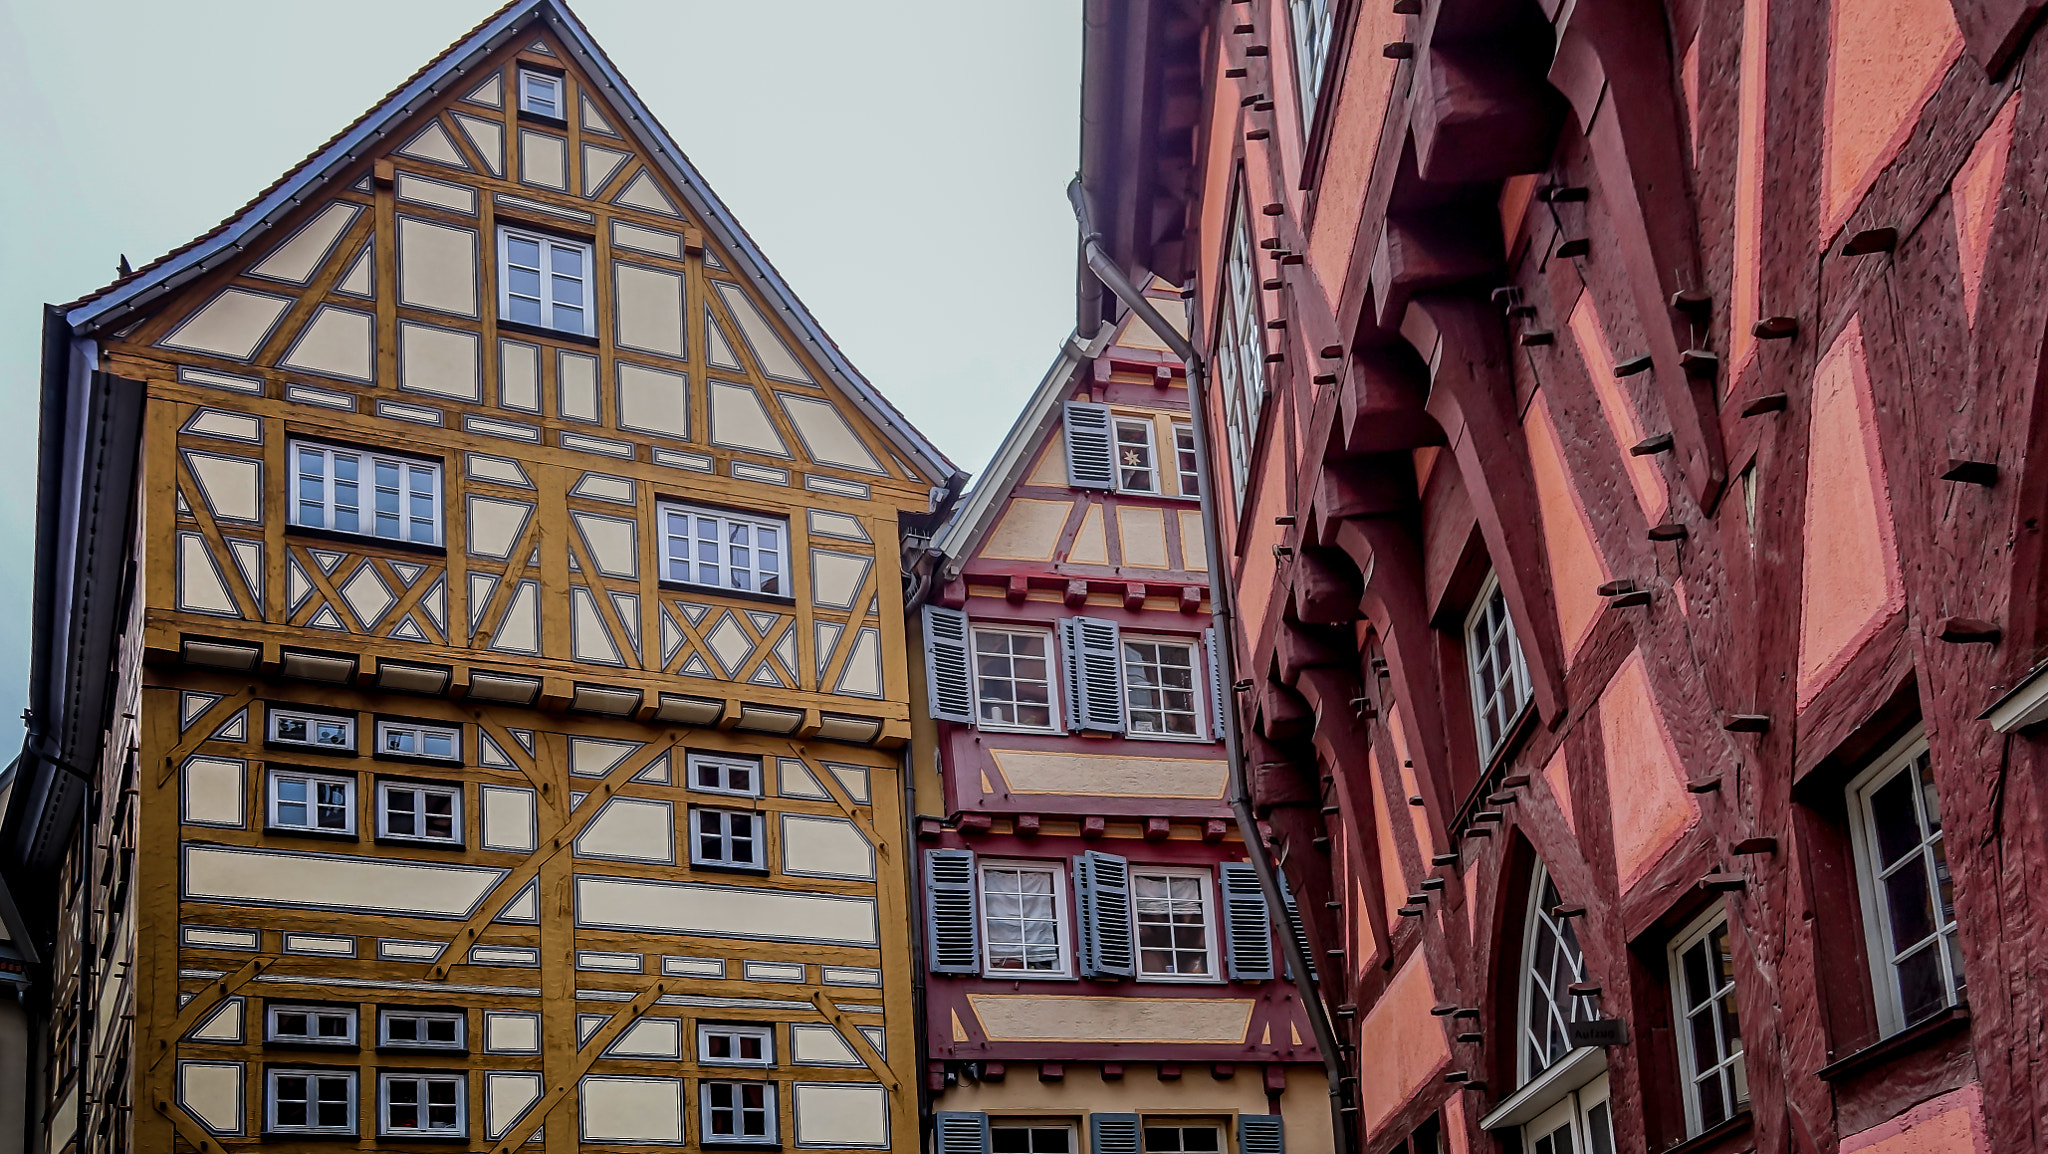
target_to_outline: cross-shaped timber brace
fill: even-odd
[[[172,1029],[157,1041],[157,1050],[149,1064],[152,1071],[171,1051],[173,1045],[224,1001],[261,974],[278,960],[272,956],[261,956],[251,960],[233,973],[215,979],[180,1010]]]
[[[662,978],[642,990],[630,1003],[583,1043],[573,1067],[551,1090],[507,1129],[493,1149],[493,1154],[512,1154],[571,1091],[589,1069],[620,1036],[663,997],[674,983]]]
[[[881,857],[889,858],[888,845],[878,834],[869,815],[858,810],[840,781],[821,765],[811,762],[794,743],[789,743],[792,756],[799,760],[826,791],[832,801],[861,832]]]

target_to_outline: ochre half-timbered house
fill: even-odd
[[[1124,1152],[1140,1149],[1265,1154],[1326,1148],[1330,1124],[1323,1067],[1227,799],[1199,478],[1181,361],[1134,313],[1065,345],[980,482],[920,560],[922,690],[932,756],[917,758],[918,839],[925,910],[927,1076],[940,1154]],[[1160,312],[1184,318],[1179,291],[1162,283],[1152,289]]]
[[[1159,276],[1188,292],[1213,457],[1246,779],[1298,901],[1347,1077],[1339,1151],[1386,1152],[2023,1151],[2048,1145],[2044,1034],[2044,655],[2044,293],[2039,6],[1990,0],[1403,0],[1397,4],[1314,0],[1086,2],[1081,187],[1091,271]],[[1112,315],[1113,296],[1084,279],[1082,331]]]
[[[517,0],[483,23],[211,233],[47,317],[33,714],[3,826],[7,869],[44,939],[32,1148],[43,1152],[359,1148],[577,1151],[631,1146],[915,1150],[920,1143],[909,869],[900,757],[910,733],[899,536],[941,517],[965,479],[849,365],[567,8],[554,0]]]

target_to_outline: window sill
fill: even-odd
[[[1021,981],[1036,982],[1059,981],[1078,981],[1082,980],[1073,973],[1032,973],[1020,971],[1000,970],[991,969],[985,966],[979,976],[985,980],[996,981]]]
[[[361,533],[290,524],[285,527],[288,535],[360,546],[370,545],[430,556],[447,557],[447,550],[444,545],[422,543]]]
[[[352,746],[347,747],[325,746],[269,740],[265,740],[262,748],[296,756],[308,755],[353,758],[359,756],[358,751]]]
[[[460,852],[466,849],[465,843],[458,840],[444,840],[421,838],[410,838],[386,835],[373,838],[373,844],[383,846],[453,851]]]
[[[741,874],[764,877],[770,876],[771,872],[767,866],[752,866],[692,861],[690,865],[690,869],[723,873]]]
[[[496,323],[500,332],[511,332],[560,340],[595,347],[600,345],[600,339],[596,336],[539,325],[524,323],[500,317]]]
[[[448,768],[461,768],[464,764],[461,758],[447,758],[377,750],[370,755],[376,760],[418,765],[434,766]]]
[[[516,114],[517,121],[522,124],[530,123],[535,125],[565,130],[569,127],[566,119],[555,117],[524,109],[517,109]]]
[[[311,1141],[334,1142],[355,1142],[360,1140],[360,1135],[354,1130],[275,1130],[265,1129],[259,1134],[262,1139],[268,1141]]]
[[[353,831],[329,831],[271,825],[266,825],[263,830],[266,835],[273,836],[305,838],[315,840],[358,843],[362,840],[359,834]]]
[[[433,1133],[418,1133],[398,1131],[380,1133],[379,1138],[397,1142],[442,1145],[467,1145],[469,1140],[467,1134]]]
[[[728,798],[751,802],[761,800],[762,795],[758,793],[722,790],[696,786],[686,786],[686,792],[707,797]]]
[[[664,578],[657,581],[658,587],[666,590],[716,596],[790,606],[794,606],[797,600],[791,595],[763,593],[718,586],[676,581]]]
[[[1746,1106],[1730,1118],[1698,1134],[1665,1148],[1662,1154],[1693,1154],[1713,1148],[1727,1139],[1750,1129],[1753,1123],[1753,1114]]]
[[[442,1046],[383,1044],[375,1047],[375,1052],[381,1054],[410,1055],[418,1054],[439,1055],[466,1055],[468,1051],[465,1046]]]
[[[706,1150],[779,1150],[783,1148],[780,1142],[704,1139],[698,1143],[700,1148]]]
[[[1569,1093],[1578,1089],[1604,1072],[1608,1066],[1606,1049],[1598,1047],[1579,1047],[1567,1053],[1500,1102],[1496,1108],[1480,1120],[1480,1127],[1486,1130],[1496,1130],[1519,1126],[1534,1119]]]
[[[270,1039],[263,1042],[264,1050],[275,1051],[345,1053],[359,1052],[361,1048],[357,1042],[337,1043],[329,1043],[313,1041],[299,1041],[279,1039]]]
[[[1186,986],[1197,985],[1219,985],[1226,984],[1222,978],[1212,975],[1150,975],[1140,974],[1128,980],[1143,984]]]
[[[1936,1040],[1968,1029],[1971,1017],[1967,1002],[1950,1007],[1873,1044],[1864,1047],[1816,1071],[1817,1077],[1830,1082],[1844,1080],[1920,1048]]]

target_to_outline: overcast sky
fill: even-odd
[[[1074,227],[1062,190],[1077,165],[1080,0],[574,0],[578,15],[749,232],[857,366],[962,468],[978,473],[1073,323]],[[121,253],[138,266],[213,226],[493,10],[495,0],[187,1],[0,0],[0,158],[0,399],[0,765],[17,745],[29,646],[40,306],[73,299],[109,281]]]

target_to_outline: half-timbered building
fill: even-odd
[[[2043,1018],[2043,675],[2044,277],[2037,5],[1974,0],[1633,0],[1088,2],[1080,180],[1089,265],[1111,282],[1156,274],[1187,292],[1213,469],[1245,778],[1295,896],[1345,1070],[1339,1151],[2039,1150],[2046,1141]],[[1118,297],[1084,276],[1082,331],[1114,315]]]
[[[1199,480],[1181,362],[1135,313],[1066,343],[975,489],[919,560],[924,704],[932,755],[917,759],[917,831],[925,912],[927,1078],[941,1154],[1162,1150],[1268,1154],[1325,1147],[1330,1123],[1323,1070],[1296,989],[1284,980],[1267,907],[1227,801]],[[1177,288],[1156,285],[1156,308],[1185,316]]]
[[[920,1136],[902,749],[910,734],[899,537],[942,516],[965,480],[843,357],[571,12],[556,0],[516,0],[475,28],[213,231],[47,317],[32,713],[0,837],[40,953],[31,1150],[78,1151],[369,1148],[575,1151],[629,1146],[916,1150]]]

